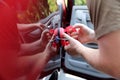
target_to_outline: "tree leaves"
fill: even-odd
[[[86,4],[86,0],[75,0],[75,5],[85,5]]]

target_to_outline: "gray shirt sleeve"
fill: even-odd
[[[111,33],[109,32],[115,31],[119,29],[120,29],[120,0],[88,0],[87,3],[89,9],[91,20],[94,25],[95,33],[96,33],[96,37],[97,39],[101,37],[106,34]]]

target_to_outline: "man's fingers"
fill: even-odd
[[[46,35],[50,32],[48,31],[50,30],[46,29],[42,32],[41,37],[41,38],[45,36],[48,36]]]
[[[67,39],[70,40],[71,38],[68,34],[64,33],[63,32],[63,36]]]
[[[44,34],[49,32],[48,28],[47,30],[46,28],[42,33]]]
[[[52,46],[52,43],[54,39],[55,35],[53,35],[49,41],[47,45],[47,48],[53,53],[57,51],[57,48]]]
[[[73,27],[78,28],[85,26],[86,25],[78,23],[73,26]]]
[[[39,22],[38,27],[42,30],[46,29],[45,28],[45,25],[40,23]]]
[[[50,38],[50,42],[53,41],[53,40],[55,36],[56,35],[52,35],[51,40]]]
[[[74,40],[74,38],[70,37],[68,34],[64,33],[63,32],[64,37],[70,42]]]
[[[55,35],[53,35],[49,41],[48,45],[51,46],[52,43],[54,39]]]
[[[79,35],[79,33],[78,32],[74,32],[69,35],[72,36]]]

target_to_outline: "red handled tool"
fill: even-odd
[[[68,40],[64,39],[63,33],[71,34],[72,32],[76,32],[76,29],[74,27],[70,26],[66,27],[65,29],[63,28],[56,28],[55,30],[53,29],[50,30],[50,34],[54,35],[53,34],[55,35],[55,37],[53,41],[52,46],[55,47],[57,46],[58,48],[60,45],[64,46],[69,44]]]

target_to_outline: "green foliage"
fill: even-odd
[[[33,23],[38,21],[46,17],[51,13],[56,11],[57,9],[56,0],[29,0],[28,6],[26,10],[24,11],[22,11],[18,12],[18,17],[19,23]]]
[[[49,9],[51,12],[55,12],[58,8],[57,3],[56,5],[56,0],[48,0],[49,8]]]
[[[86,4],[86,0],[75,0],[75,5],[85,5]]]

